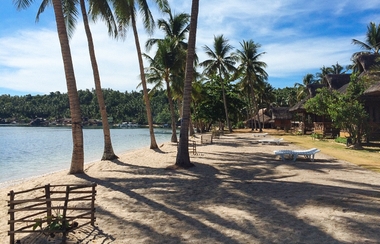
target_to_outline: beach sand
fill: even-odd
[[[96,222],[95,227],[88,225],[75,231],[68,236],[68,243],[249,243],[380,243],[380,175],[347,162],[337,160],[321,152],[317,154],[314,162],[301,158],[296,161],[282,161],[274,156],[273,150],[284,149],[296,149],[295,145],[285,143],[281,145],[262,145],[249,133],[233,133],[216,138],[213,144],[201,145],[197,137],[197,155],[191,154],[191,161],[197,166],[190,169],[167,170],[167,167],[174,164],[177,150],[175,143],[164,143],[158,151],[145,148],[126,153],[115,161],[101,161],[85,165],[85,175],[68,175],[66,171],[58,172],[0,188],[0,237],[3,243],[9,243],[9,235],[7,196],[10,190],[19,191],[49,184],[72,184],[93,182],[97,183],[96,209]],[[17,234],[16,239],[22,239],[22,243],[55,243],[52,241],[37,241],[33,235],[24,236]]]

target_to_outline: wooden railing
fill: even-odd
[[[10,227],[8,234],[10,237],[10,244],[15,244],[15,234],[20,233],[42,232],[46,234],[53,233],[63,233],[62,238],[64,242],[68,232],[89,224],[95,225],[95,209],[96,183],[88,185],[47,185],[27,190],[16,192],[12,191],[8,194],[10,198],[8,202],[9,210],[8,212],[10,217],[8,223]],[[54,221],[58,221],[62,224],[62,229],[49,228],[50,224]]]
[[[191,150],[193,155],[197,155],[197,146],[195,141],[188,141],[188,148],[190,152]],[[179,146],[179,142],[177,142],[177,149]]]

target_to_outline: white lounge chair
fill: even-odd
[[[268,134],[269,133],[253,133],[253,137],[266,137]]]
[[[259,143],[266,144],[274,143],[278,145],[283,141],[283,138],[278,138],[280,139],[264,139],[258,140]]]
[[[279,155],[283,161],[284,159],[285,161],[285,156],[287,155],[293,158],[293,161],[297,161],[296,160],[299,154],[300,155],[304,156],[312,161],[314,161],[315,154],[319,152],[320,152],[320,150],[316,148],[310,148],[312,149],[304,150],[280,150],[274,151],[275,155]]]

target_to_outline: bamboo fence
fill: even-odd
[[[8,202],[9,209],[8,213],[10,217],[8,223],[10,227],[8,234],[10,237],[10,244],[15,244],[15,234],[39,232],[46,234],[55,233],[63,233],[62,238],[65,239],[68,232],[86,225],[91,224],[93,227],[95,223],[95,209],[96,183],[84,185],[47,185],[17,192],[10,191],[8,195],[10,199]],[[58,218],[61,222],[63,228],[58,230],[56,229],[53,230],[45,227]],[[36,224],[40,224],[38,229],[35,229]]]

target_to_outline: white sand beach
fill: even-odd
[[[301,158],[296,161],[282,161],[274,155],[273,151],[281,149],[297,149],[295,145],[284,143],[280,145],[262,145],[249,133],[233,133],[216,138],[213,144],[201,145],[197,137],[197,155],[191,155],[191,160],[197,166],[190,169],[167,170],[167,167],[174,164],[177,150],[175,143],[164,143],[158,151],[145,148],[126,153],[115,161],[100,161],[86,165],[85,175],[68,175],[67,171],[57,172],[0,188],[0,237],[3,243],[9,243],[9,235],[7,196],[10,190],[19,191],[47,184],[72,184],[93,182],[97,183],[96,209],[96,223],[94,227],[88,225],[75,231],[68,236],[68,243],[174,243],[319,243],[380,243],[380,174],[359,167],[353,164],[335,159],[321,152],[316,155],[314,162]],[[34,235],[23,236],[19,234],[15,237],[23,243],[59,243],[41,238],[36,239]]]

